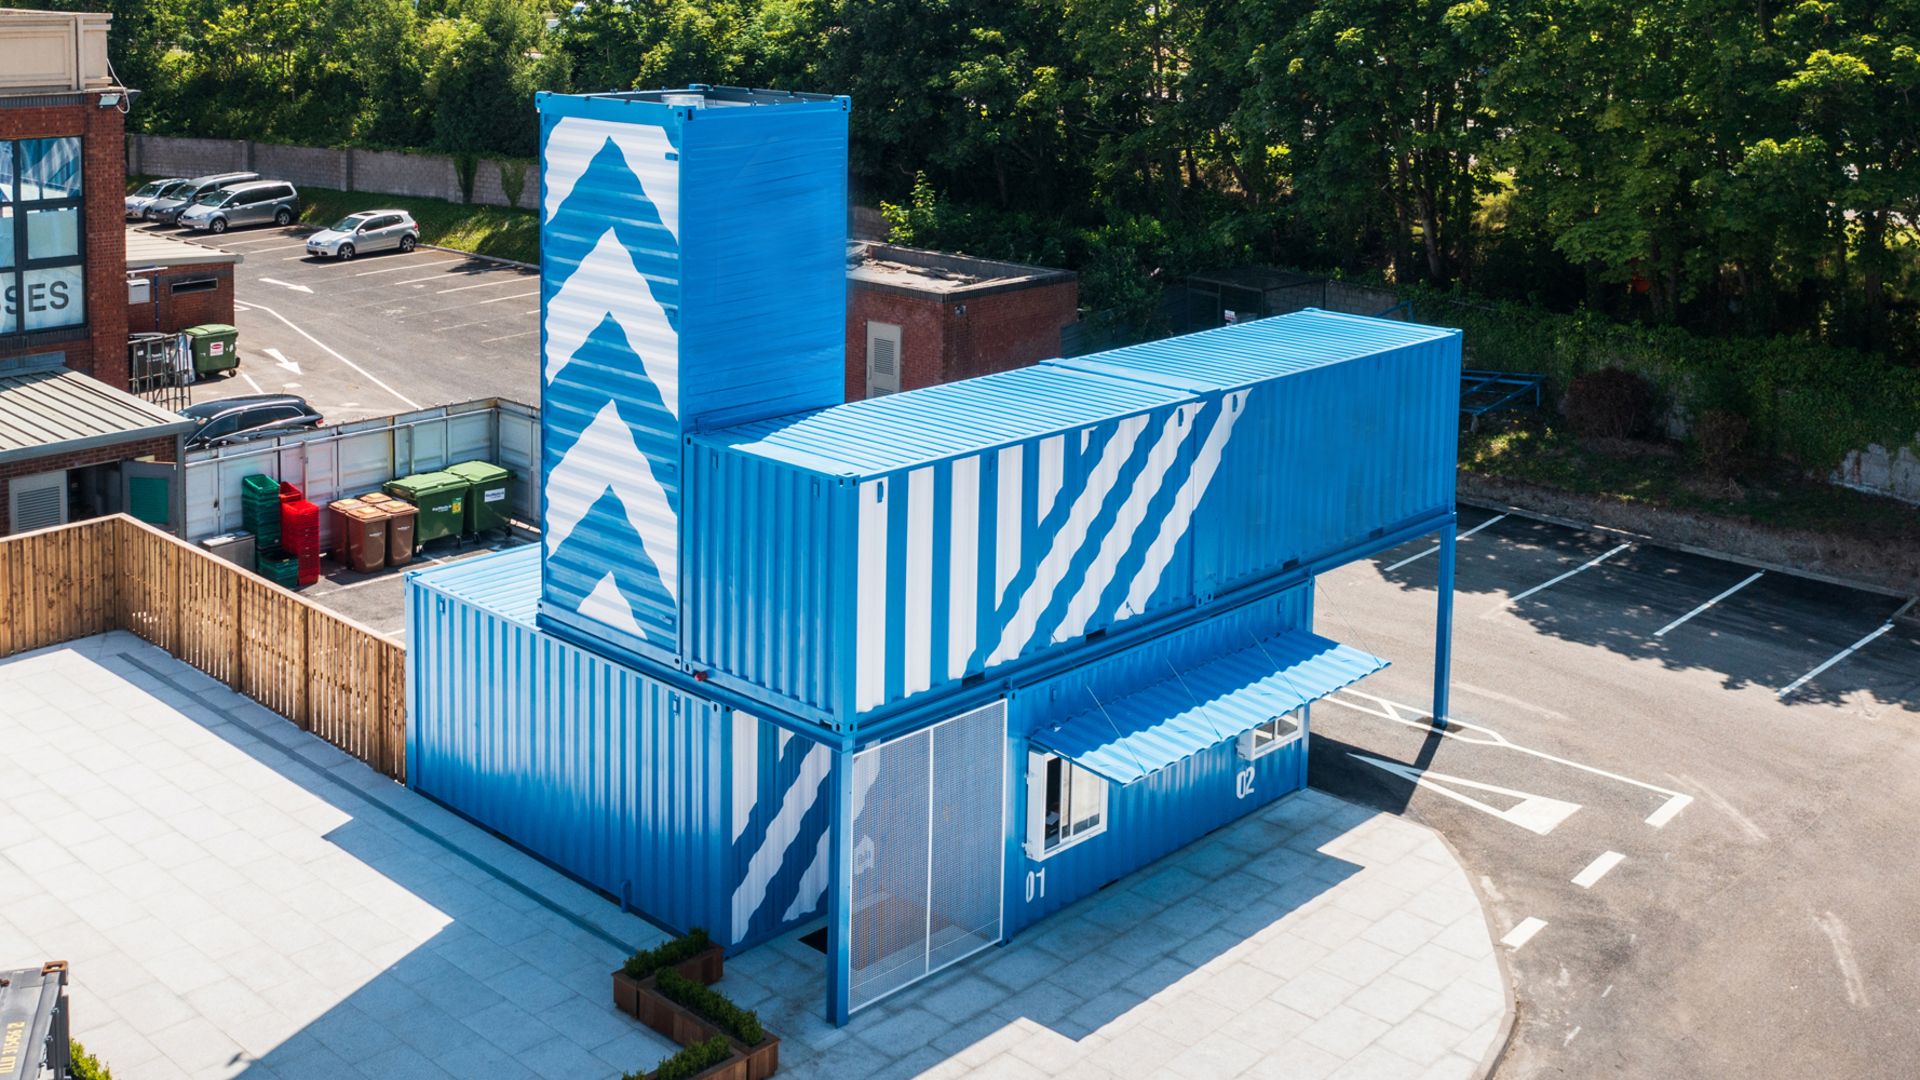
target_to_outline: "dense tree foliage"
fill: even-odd
[[[1202,266],[1257,261],[1341,271],[1724,333],[1782,333],[1875,349],[1914,362],[1920,333],[1920,0],[1664,0],[1153,0],[593,0],[550,8],[523,0],[112,0],[119,71],[147,93],[134,115],[149,130],[298,141],[434,147],[466,153],[531,153],[533,89],[599,90],[710,81],[834,91],[854,97],[854,184],[861,199],[889,204],[897,229],[920,242],[1076,265],[1090,300],[1128,321],[1150,318],[1156,282]]]

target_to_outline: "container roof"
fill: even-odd
[[[99,381],[56,365],[9,369],[0,365],[0,463],[40,456],[179,434],[193,429],[194,422]]]
[[[534,628],[541,587],[541,548],[539,544],[527,544],[433,568],[409,572],[408,579],[529,628]]]
[[[1046,361],[1049,365],[1153,382],[1160,385],[1198,391],[1230,389],[1458,334],[1458,330],[1310,309],[1065,360]]]
[[[1235,388],[1457,334],[1457,330],[1310,310],[1103,352],[752,423],[703,435],[704,441],[834,475],[874,475],[1061,432],[1185,400],[1197,393]]]
[[[708,434],[705,440],[835,475],[870,475],[988,449],[1149,410],[1186,399],[1188,394],[1124,379],[1114,379],[1063,368],[1036,366],[765,420]]]

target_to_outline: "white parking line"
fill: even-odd
[[[201,243],[202,246],[210,246],[216,243],[222,246],[237,246],[288,241],[293,238],[288,234],[274,233],[276,234],[228,239],[224,237],[218,240],[207,234],[197,234],[192,238],[192,242]],[[299,242],[304,245],[305,239],[301,238]]]
[[[1511,597],[1497,606],[1482,613],[1482,617],[1487,617],[1504,610],[1511,605],[1595,566],[1632,545],[1629,543],[1622,543],[1609,551],[1588,561],[1582,565]]]
[[[1917,602],[1910,598],[1879,627],[1777,692],[1777,698],[1784,699],[1815,678],[1893,628],[1897,620]]]
[[[516,273],[509,277],[446,289],[438,290],[438,294],[443,294],[462,291],[504,283],[524,282],[530,275]]]
[[[1424,710],[1348,688],[1320,700],[1357,712],[1381,718],[1446,738],[1472,744],[1497,747],[1538,758],[1670,797],[1645,820],[1649,826],[1660,828],[1672,820],[1694,800],[1692,796],[1514,743],[1494,729],[1448,716],[1446,729],[1434,729]],[[1471,737],[1464,732],[1477,732],[1481,737]]]
[[[1596,858],[1584,869],[1572,879],[1572,883],[1584,889],[1589,889],[1626,858],[1623,854],[1609,850]]]
[[[485,339],[480,343],[484,344],[507,340],[538,333],[538,327],[531,330]]]
[[[464,258],[456,258],[427,262],[404,262],[399,265],[392,266],[381,269],[357,272],[354,276],[367,276],[411,269],[418,269],[430,266],[441,265],[469,261]],[[417,280],[427,280],[436,275],[431,275],[426,278],[422,278]]]
[[[523,299],[539,295],[540,290],[536,289],[525,293],[495,298],[477,302],[474,306],[482,306],[509,300]]]
[[[1440,550],[1440,545],[1436,544],[1428,549],[1385,568],[1382,572],[1391,572],[1429,555],[1433,554]],[[1457,540],[1464,540],[1485,528],[1507,517],[1507,514],[1502,513],[1478,525],[1464,533],[1458,535]]]
[[[250,374],[243,370],[238,373],[246,381],[256,394],[264,392],[262,388]]]
[[[418,403],[401,394],[383,381],[330,347],[273,309],[262,305],[255,304],[255,308],[272,316],[338,360],[412,409],[422,408]]]
[[[1501,939],[1501,943],[1510,949],[1517,950],[1526,944],[1542,929],[1548,925],[1546,921],[1529,915],[1511,930]]]
[[[1702,604],[1655,632],[1654,637],[1661,637],[1762,577],[1765,572],[1755,572],[1744,580]]]

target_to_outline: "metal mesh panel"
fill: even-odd
[[[1004,838],[1004,803],[1005,705],[997,703],[932,729],[934,766],[932,795],[933,841],[929,879],[929,974],[1000,940]]]
[[[849,995],[851,1008],[858,1008],[926,974],[926,907],[929,831],[927,825],[931,732],[921,732],[856,755],[851,912]],[[858,795],[867,769],[873,772],[863,802]]]
[[[1004,834],[1005,708],[999,703],[854,755],[853,874],[851,898],[849,1005],[853,1011],[1000,940]]]

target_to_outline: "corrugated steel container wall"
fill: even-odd
[[[1080,713],[1094,697],[1108,701],[1170,678],[1176,670],[1282,630],[1311,629],[1311,583],[1014,693],[1009,711],[1012,852],[1007,863],[1006,922],[1008,935],[1218,828],[1306,785],[1306,738],[1249,762],[1240,758],[1231,739],[1127,786],[1109,785],[1107,830],[1042,860],[1031,859],[1024,845],[1027,815],[1027,759],[1030,733],[1068,713]],[[1252,782],[1243,786],[1240,774],[1252,768]]]
[[[675,663],[681,651],[683,437],[690,429],[838,403],[844,388],[845,99],[706,108],[616,96],[541,95],[543,526],[547,554],[540,618],[546,623],[649,659]]]
[[[538,550],[522,548],[408,576],[410,784],[671,927],[702,926],[739,946],[774,935],[817,911],[824,867],[814,867],[827,822],[820,798],[827,751],[764,722],[671,689],[638,673],[553,638],[532,624],[538,595]]]
[[[1194,526],[1194,593],[1203,600],[1299,563],[1348,548],[1384,531],[1454,506],[1461,334],[1453,330],[1309,310],[1053,364],[1191,389],[1225,404],[1232,422],[1220,443],[1217,471],[1199,506]]]
[[[733,453],[697,442],[688,447],[689,493],[687,531],[699,541],[689,546],[688,656],[696,663],[715,670],[716,682],[817,720],[832,714],[840,678],[835,666],[849,660],[835,614],[849,606],[836,603],[836,576],[842,567],[831,555],[846,530],[835,525],[846,481],[750,454]]]
[[[704,548],[691,565],[690,659],[715,669],[725,685],[807,715],[861,716],[948,687],[1010,661],[1188,601],[1191,575],[1184,530],[1191,511],[1190,480],[1206,421],[1190,394],[1077,372],[1031,368],[747,426],[693,441],[689,493]]]

